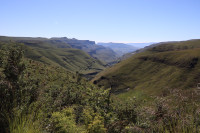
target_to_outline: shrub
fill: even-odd
[[[76,125],[75,121],[75,117],[73,113],[74,112],[73,108],[66,108],[64,109],[60,112],[56,112],[52,113],[51,122],[51,124],[50,124],[52,132],[63,133],[79,133],[81,128]]]

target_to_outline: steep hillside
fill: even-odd
[[[97,77],[92,81],[100,86],[105,86],[106,88],[111,87],[113,92],[118,93],[123,92],[127,92],[128,95],[136,95],[140,94],[153,95],[159,95],[163,91],[168,88],[172,89],[175,88],[185,89],[195,87],[200,80],[200,40],[190,40],[188,41],[163,43],[147,49],[142,52],[137,53],[128,59],[121,62],[97,75]]]
[[[140,53],[145,51],[156,46],[164,44],[169,44],[174,43],[172,44],[177,43],[179,42],[173,41],[168,41],[170,42],[166,42],[152,43],[147,43],[150,45],[148,45],[133,52],[128,53],[123,55],[120,59],[123,60],[127,59],[133,55],[137,53]]]
[[[89,75],[93,75],[104,69],[104,64],[100,61],[97,59],[92,58],[90,55],[81,50],[77,49],[71,48],[71,46],[65,43],[59,42],[53,41],[55,40],[50,40],[43,38],[18,38],[0,37],[0,43],[1,45],[5,45],[11,42],[16,42],[20,43],[25,44],[25,56],[28,58],[45,63],[46,64],[50,65],[60,66],[70,71],[75,72],[77,71],[82,74]],[[57,47],[64,45],[65,45],[65,47]]]
[[[98,43],[98,45],[102,45],[102,46],[110,48],[116,53],[117,53],[117,56],[120,57],[127,53],[129,53],[137,50],[138,48],[127,44],[121,43],[114,43],[110,42],[112,43]]]

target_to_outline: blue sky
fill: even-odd
[[[61,37],[65,36],[70,38],[85,39],[93,40],[97,42],[151,42],[170,41],[194,39],[200,39],[200,0],[0,0],[0,35],[13,36],[51,37]]]

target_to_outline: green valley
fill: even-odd
[[[162,132],[199,132],[200,128],[199,121],[200,115],[199,111],[200,107],[199,101],[200,93],[195,86],[200,82],[200,65],[199,61],[200,55],[200,40],[193,40],[177,42],[165,42],[151,45],[135,52],[132,56],[106,68],[104,63],[85,52],[77,48],[72,48],[70,44],[54,39],[50,40],[43,38],[19,38],[1,37],[0,48],[0,94],[1,100],[0,105],[0,128],[1,132],[20,133],[26,132],[31,133],[49,132],[68,133],[107,133]],[[93,77],[91,81],[87,79]]]

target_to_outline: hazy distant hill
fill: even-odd
[[[148,43],[125,43],[127,44],[135,47],[142,48],[143,48],[152,44],[158,43],[156,42],[150,42]]]
[[[127,53],[135,51],[138,49],[140,48],[138,48],[127,44],[121,43],[114,43],[110,42],[112,43],[97,43],[98,45],[102,45],[102,46],[110,48],[115,52],[116,52],[118,57],[120,57]]]

